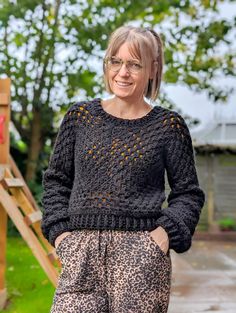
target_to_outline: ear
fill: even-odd
[[[153,79],[155,76],[157,71],[158,63],[157,61],[153,61],[153,62],[151,66],[151,72],[149,78],[149,79]]]

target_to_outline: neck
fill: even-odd
[[[139,97],[141,98],[135,100],[135,101],[130,102],[129,100],[122,99],[115,96],[115,97],[110,100],[110,109],[115,111],[120,117],[133,116],[141,114],[142,116],[143,112],[149,111],[151,107],[148,103],[145,102],[143,97]]]

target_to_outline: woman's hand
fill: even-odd
[[[63,239],[71,233],[72,232],[65,232],[61,234],[56,238],[55,243],[55,248],[57,248],[57,247]]]
[[[162,251],[163,251],[166,255],[169,249],[169,240],[167,232],[161,226],[157,227],[157,228],[150,232],[150,234],[153,238]]]

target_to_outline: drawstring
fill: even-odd
[[[104,260],[105,262],[105,258],[107,254],[108,245],[109,245],[112,239],[112,232],[111,230],[107,230],[105,234],[104,243]]]
[[[98,230],[98,257],[100,257],[101,251],[101,232],[102,231]]]
[[[112,240],[112,230],[108,230],[108,234],[109,242],[110,244]]]
[[[98,230],[98,247],[99,257],[105,257],[107,254],[107,249],[109,244],[111,243],[112,239],[112,230],[106,230],[104,233],[102,230]]]
[[[99,269],[101,274],[101,278],[106,286],[107,280],[107,253],[108,245],[111,243],[113,234],[111,230],[102,231],[104,230],[98,230],[98,261],[100,265],[101,265]],[[108,300],[109,312],[111,312],[112,303],[110,297],[108,297]]]

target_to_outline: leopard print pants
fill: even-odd
[[[73,231],[60,242],[56,250],[62,265],[62,269],[59,278],[58,285],[55,292],[50,313],[163,313],[167,312],[169,301],[172,269],[170,253],[165,254],[160,248],[148,231],[92,230],[85,229]]]

